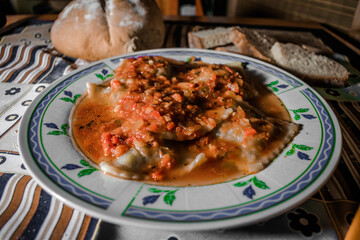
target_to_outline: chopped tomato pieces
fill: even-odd
[[[256,130],[255,129],[250,127],[251,128],[246,129],[244,132],[244,137],[254,136],[256,134]]]
[[[111,92],[110,96],[114,99],[114,108],[108,110],[114,112],[116,117],[115,122],[116,128],[107,128],[101,137],[104,155],[111,158],[120,156],[132,148],[137,149],[146,148],[156,149],[167,141],[197,140],[197,148],[207,148],[210,155],[216,158],[220,151],[216,145],[211,145],[212,139],[207,133],[216,128],[219,123],[228,118],[228,114],[214,109],[233,108],[238,106],[237,102],[241,97],[244,88],[238,85],[242,77],[228,66],[222,65],[198,63],[199,65],[190,62],[186,65],[169,62],[166,58],[145,56],[143,57],[126,59],[116,71],[116,77],[110,82]],[[175,157],[172,151],[166,151],[156,159],[155,169],[147,169],[146,172],[156,181],[160,181],[167,177],[168,172],[175,164]],[[244,140],[249,136],[256,134],[255,130],[248,125],[244,125]]]
[[[119,144],[120,142],[119,138],[115,137],[117,136],[112,136],[111,139],[112,144]]]
[[[182,102],[182,96],[178,93],[176,93],[172,95],[172,97],[175,101],[180,102]]]
[[[151,176],[154,181],[162,181],[164,178],[165,177],[163,172],[164,171],[160,170],[151,174],[153,175]]]
[[[114,155],[117,157],[121,156],[122,155],[128,151],[129,149],[130,148],[125,145],[119,144],[121,145],[116,146],[114,151]]]
[[[111,152],[112,143],[111,142],[111,134],[107,132],[106,132],[101,135],[101,140],[104,153],[105,156],[110,156]]]
[[[121,84],[122,83],[118,80],[112,80],[110,84],[112,89],[114,89],[120,86]]]
[[[167,130],[171,130],[175,128],[174,127],[177,125],[173,122],[171,122],[167,124]]]
[[[169,155],[171,154],[166,154],[161,158],[161,161],[160,165],[162,168],[166,168],[168,169],[172,168],[175,162],[175,160]]]
[[[153,111],[152,114],[155,118],[160,119],[161,117],[160,112],[158,111]]]

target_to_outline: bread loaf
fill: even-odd
[[[269,37],[254,30],[250,30],[245,28],[233,27],[229,35],[229,38],[238,49],[240,54],[254,57],[268,62],[272,62],[271,50],[272,45],[277,41],[273,38]]]
[[[53,45],[57,50],[65,55],[90,61],[98,60],[134,51],[161,47],[164,39],[165,29],[161,13],[159,8],[153,0],[74,0],[66,6],[52,26],[50,35]]]
[[[198,30],[192,31],[188,33],[188,37],[189,47],[192,48],[199,48],[203,49],[212,48],[225,45],[231,43],[228,36],[232,28],[231,27],[227,28],[223,27],[217,27],[213,29]]]
[[[315,54],[315,53],[308,51],[301,47],[297,45],[290,43],[285,44],[278,42],[276,42],[271,49],[272,56],[276,64],[292,73],[297,76],[309,82],[314,85],[321,86],[325,86],[342,87],[347,85],[347,80],[349,76],[349,73],[345,67],[337,62],[325,56]]]

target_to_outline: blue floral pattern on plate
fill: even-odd
[[[27,167],[43,186],[49,191],[67,200],[69,205],[117,224],[147,224],[154,228],[181,229],[205,229],[248,224],[276,214],[283,211],[283,206],[294,206],[312,194],[331,174],[337,163],[341,147],[341,134],[334,115],[325,102],[314,91],[301,81],[290,74],[269,64],[240,55],[210,51],[189,49],[164,49],[132,53],[95,63],[57,81],[47,88],[31,105],[23,118],[20,134],[20,148]],[[65,124],[73,104],[65,104],[75,102],[75,95],[84,91],[84,83],[89,80],[96,83],[111,79],[113,71],[122,59],[129,57],[135,57],[144,55],[160,55],[185,61],[191,56],[195,56],[206,62],[227,62],[240,61],[246,63],[246,68],[265,75],[265,83],[277,88],[274,92],[283,100],[288,109],[296,110],[309,108],[309,110],[289,111],[294,121],[298,121],[305,126],[302,131],[275,161],[285,161],[298,164],[304,167],[287,183],[282,184],[268,183],[270,177],[262,178],[266,171],[229,182],[207,186],[187,187],[160,187],[134,181],[118,180],[103,176],[96,170],[79,162],[79,154],[73,149],[69,139],[57,135],[66,135]],[[315,129],[322,136],[314,142],[303,141],[302,138],[310,139],[313,133],[311,128],[316,125]],[[57,146],[67,146],[62,152],[65,157],[56,157]],[[207,205],[213,201],[211,196],[224,197],[226,201],[212,203],[215,205]],[[49,143],[51,138],[59,145],[54,146]],[[83,169],[92,173],[78,175]],[[295,94],[299,98],[294,101],[290,101]],[[205,198],[205,202],[197,202],[198,198]],[[286,151],[295,152],[286,156]],[[306,145],[310,149],[300,147]],[[239,192],[242,198],[235,194]]]

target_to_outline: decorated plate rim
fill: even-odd
[[[160,49],[137,52],[99,61],[86,66],[58,79],[43,91],[32,103],[22,118],[19,135],[19,143],[21,155],[24,159],[25,166],[44,189],[67,204],[93,216],[118,224],[128,224],[137,226],[163,229],[165,225],[167,229],[180,230],[201,230],[246,225],[276,216],[303,202],[321,187],[331,175],[337,165],[340,156],[341,142],[341,134],[339,125],[333,112],[324,100],[313,89],[296,77],[272,65],[259,60],[237,54],[219,52],[210,50],[188,49]],[[81,74],[87,71],[98,70],[100,66],[116,66],[124,58],[143,55],[162,55],[171,57],[182,56],[197,56],[225,60],[236,60],[249,63],[257,69],[264,70],[268,74],[274,74],[282,80],[286,79],[292,87],[300,89],[305,98],[314,98],[312,104],[319,104],[324,115],[329,117],[328,121],[334,131],[333,144],[329,143],[331,153],[321,161],[326,163],[317,169],[317,173],[307,171],[314,165],[320,163],[317,156],[303,173],[295,178],[292,182],[273,192],[252,201],[238,204],[209,209],[211,213],[207,210],[179,210],[159,209],[148,207],[130,207],[144,186],[155,188],[160,186],[135,182],[134,187],[138,188],[134,195],[129,197],[129,204],[125,204],[121,215],[113,216],[106,213],[106,209],[111,205],[111,201],[116,199],[105,199],[99,196],[100,205],[96,206],[73,194],[69,193],[69,189],[55,182],[41,165],[31,149],[31,140],[33,131],[31,121],[38,117],[44,117],[43,115],[35,116],[39,105],[44,103],[47,96],[51,103],[55,98],[49,96],[53,90],[56,96],[60,94],[60,90],[56,93],[57,88],[64,89],[71,85],[74,81],[82,78]],[[284,197],[280,200],[271,200],[277,193],[283,191],[283,195],[289,193],[284,190],[290,187],[305,174],[313,174],[317,174],[310,182],[301,187],[301,191],[293,190],[289,197]],[[256,204],[262,199],[272,203],[262,205],[257,210],[248,212],[244,214],[237,213],[243,211],[242,206],[252,207],[251,204]],[[226,210],[231,213],[224,217],[201,218],[207,214],[215,216],[224,214]],[[200,189],[207,186],[177,187],[171,186],[167,188],[195,188]],[[185,221],[170,219],[180,215]],[[160,216],[152,219],[146,216]],[[199,217],[191,218],[196,213]],[[257,177],[258,173],[250,176]],[[70,188],[75,188],[70,184]]]

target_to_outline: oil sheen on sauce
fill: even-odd
[[[79,101],[71,119],[72,134],[79,149],[85,156],[96,164],[99,164],[103,161],[110,161],[111,157],[105,157],[103,151],[100,139],[102,133],[112,128],[112,124],[116,124],[116,117],[111,108],[104,99],[100,97],[94,98],[90,98],[85,95]],[[171,170],[175,174],[169,174],[175,176],[159,182],[149,181],[147,182],[158,185],[177,186],[192,186],[218,183],[232,180],[243,176],[247,174],[236,169],[231,162],[222,162],[208,161],[199,168],[195,169],[189,173],[184,175],[177,173],[177,167]],[[269,116],[287,121],[289,121],[290,117],[289,113],[281,101],[276,95],[264,88],[258,88],[261,97],[250,99],[248,101],[251,105],[257,108]],[[189,142],[173,142],[169,141],[170,145],[177,145],[174,148],[176,152],[175,155],[183,159],[187,158],[186,154],[189,152]],[[179,164],[187,164],[185,161]]]

